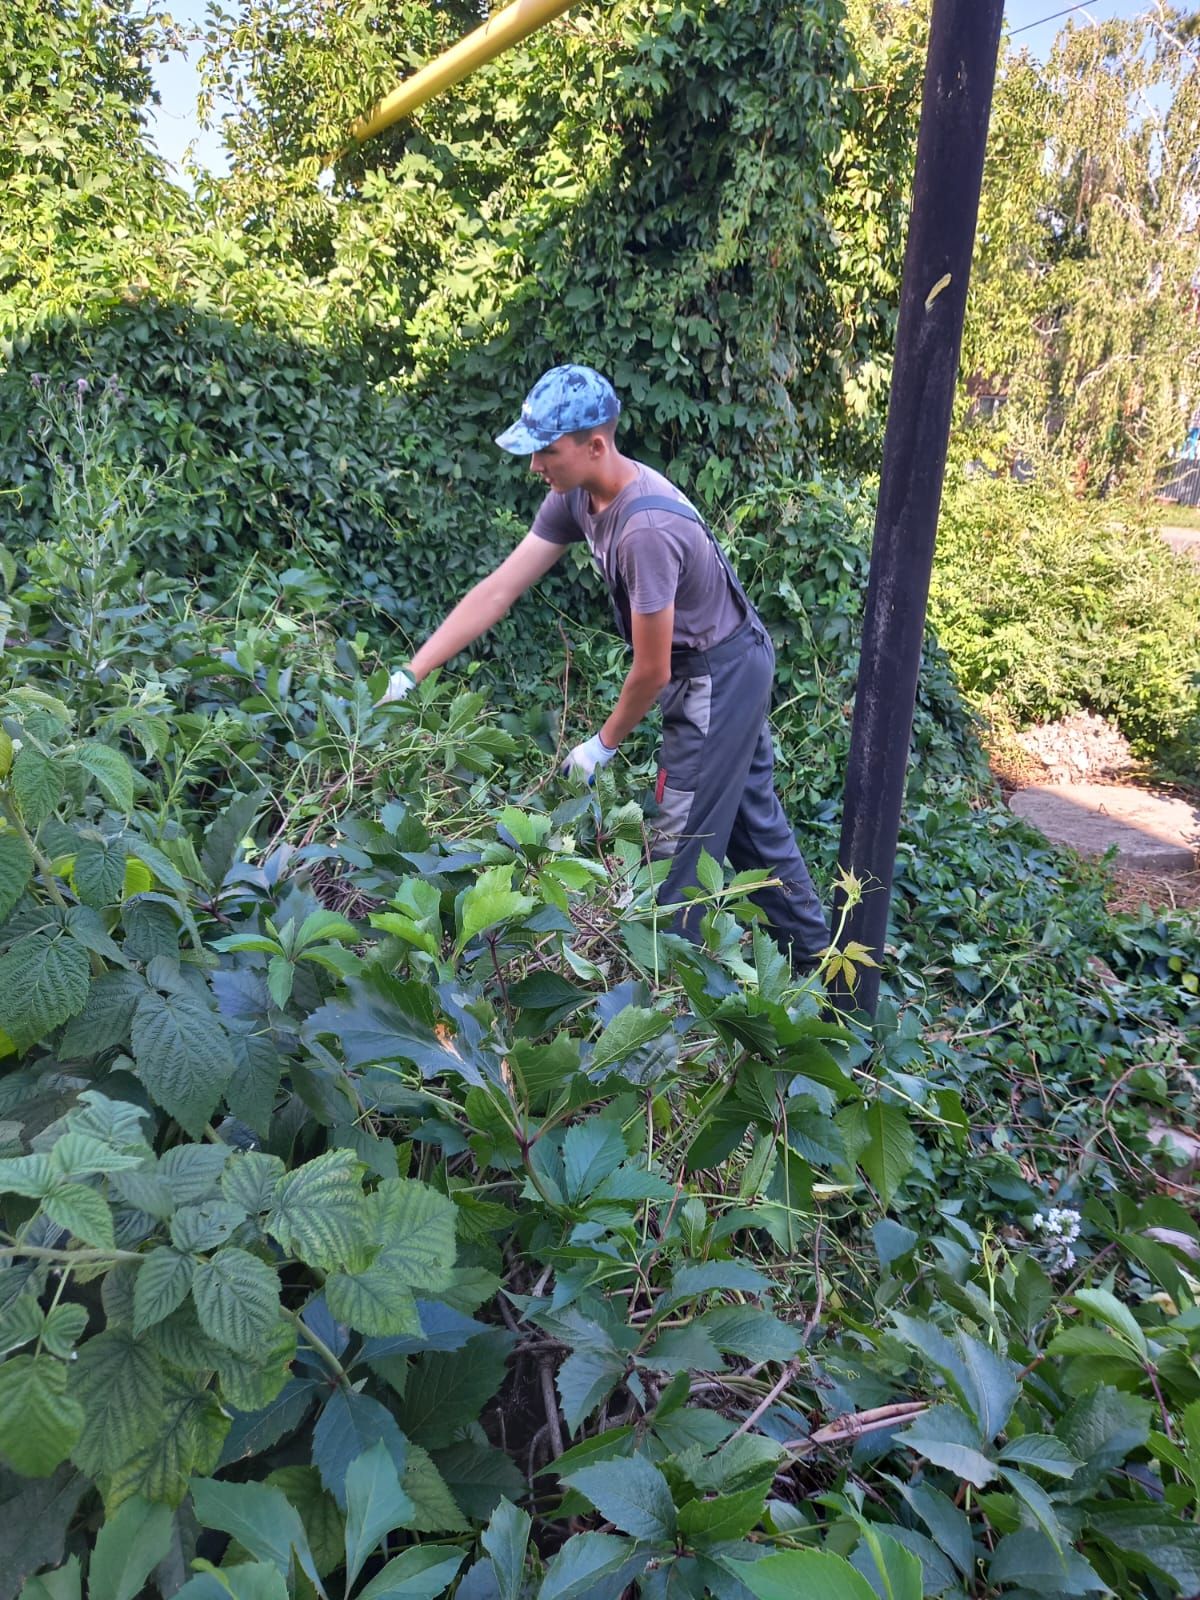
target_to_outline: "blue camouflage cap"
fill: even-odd
[[[552,368],[541,377],[530,391],[522,407],[520,420],[497,437],[495,442],[506,451],[518,455],[535,453],[566,434],[608,423],[619,415],[620,403],[612,386],[601,374],[588,366],[569,364]]]

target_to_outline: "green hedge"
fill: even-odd
[[[1154,531],[1118,506],[1082,502],[1054,489],[1002,480],[963,477],[946,485],[931,596],[931,616],[968,696],[979,705],[992,705],[1023,726],[1085,708],[1115,720],[1139,751],[1186,760],[1200,743],[1198,676],[1200,672],[1200,571],[1171,552]]]

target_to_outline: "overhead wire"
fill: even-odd
[[[1023,26],[1010,32],[1009,37],[1014,37],[1019,34],[1070,14],[1076,11],[1086,8],[1089,4],[1093,4],[1095,0],[1079,0],[1079,2],[1036,21]]]

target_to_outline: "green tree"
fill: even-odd
[[[1174,14],[1153,12],[1140,19],[1065,27],[1044,66],[1023,52],[1008,57],[998,83],[962,369],[1007,391],[1000,432],[1001,447],[1057,468],[1081,491],[1107,488],[1118,482],[1145,489],[1182,431],[1200,349],[1200,320],[1196,316],[1197,198],[1200,192],[1200,81],[1195,48],[1179,33]]]
[[[453,445],[465,472],[500,407],[512,405],[541,367],[570,355],[605,368],[626,396],[637,447],[668,462],[699,492],[714,497],[744,485],[768,460],[807,467],[864,409],[848,383],[875,349],[875,325],[849,305],[843,243],[832,224],[835,164],[860,101],[848,92],[853,63],[838,0],[759,0],[733,8],[699,0],[577,8],[377,140],[340,153],[327,193],[316,182],[322,160],[343,145],[350,122],[448,32],[443,10],[403,5],[370,12],[247,0],[233,25],[214,32],[207,73],[214,88],[235,97],[227,136],[240,168],[220,200],[329,282],[335,318],[357,323],[369,361],[427,408],[431,430]]]

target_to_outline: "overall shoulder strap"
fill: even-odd
[[[747,618],[754,614],[754,610],[728,557],[705,520],[688,501],[662,495],[647,495],[635,499],[623,508],[609,547],[614,572],[617,546],[630,518],[639,511],[666,511],[692,520],[699,525],[713,546],[718,560],[728,579],[737,602]]]
[[[686,501],[663,495],[647,495],[636,498],[623,508],[612,541],[614,546],[631,518],[636,514],[643,511],[664,511],[683,516],[697,522],[707,530],[707,525],[698,511]]]

